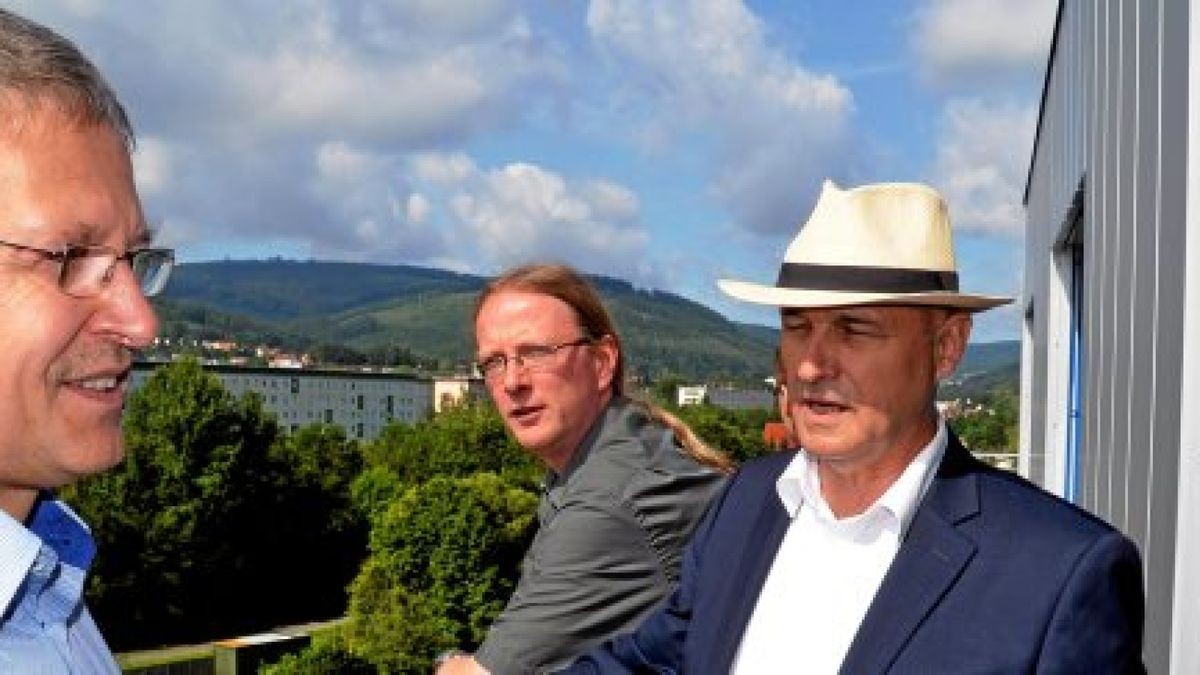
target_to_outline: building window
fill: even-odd
[[[1083,185],[1075,194],[1075,200],[1054,241],[1049,272],[1047,325],[1047,382],[1044,412],[1046,426],[1045,449],[1045,487],[1071,501],[1081,500],[1081,470],[1083,465],[1082,432],[1082,399],[1084,370],[1086,359],[1084,352],[1086,326],[1084,320],[1085,290]]]

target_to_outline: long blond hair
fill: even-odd
[[[620,337],[613,321],[595,288],[577,272],[566,265],[550,263],[536,263],[516,267],[502,274],[488,283],[477,297],[472,318],[474,323],[487,299],[502,291],[514,291],[529,292],[553,297],[568,305],[575,314],[581,331],[588,339],[597,340],[608,335],[616,347],[617,359],[610,388],[614,396],[625,396],[625,356]],[[711,447],[701,439],[681,420],[672,414],[647,401],[638,400],[637,404],[644,408],[650,418],[670,428],[682,449],[699,463],[727,473],[734,469],[734,462],[720,450]]]

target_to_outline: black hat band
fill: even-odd
[[[880,293],[958,292],[958,273],[951,271],[922,270],[916,269],[792,263],[784,262],[781,267],[777,283],[777,287],[811,290]]]

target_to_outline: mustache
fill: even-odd
[[[61,361],[55,373],[59,380],[69,380],[101,373],[114,373],[127,371],[133,364],[133,350],[120,344],[106,342],[94,345],[69,355]]]
[[[780,384],[780,393],[789,403],[798,403],[806,400],[810,400],[839,405],[848,405],[850,398],[833,386],[827,383],[806,384],[796,382]]]

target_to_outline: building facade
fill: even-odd
[[[1061,0],[1025,197],[1027,215],[1025,264],[1020,469],[1028,477],[1108,520],[1138,542],[1145,565],[1147,600],[1145,660],[1150,673],[1200,673],[1200,475],[1200,197],[1197,105],[1200,77],[1195,39],[1198,22],[1187,0]]]
[[[434,380],[405,374],[377,372],[204,365],[205,370],[217,376],[225,388],[237,397],[250,391],[260,394],[265,408],[275,414],[281,427],[293,431],[314,422],[342,426],[349,438],[373,440],[392,420],[412,424],[430,416],[434,403]],[[129,383],[134,391],[141,387],[160,363],[136,363]]]
[[[741,389],[718,387],[708,388],[707,399],[711,405],[730,410],[771,409],[776,408],[775,393],[766,389]]]
[[[465,399],[484,400],[490,396],[481,376],[465,376],[435,377],[432,381],[432,403],[434,412],[439,413],[446,407],[460,403]]]

